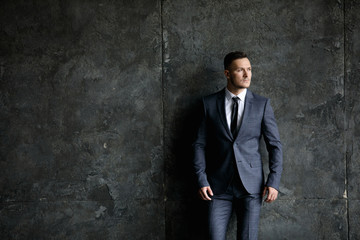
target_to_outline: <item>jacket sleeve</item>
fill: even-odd
[[[270,172],[268,178],[266,182],[266,186],[272,187],[279,190],[280,179],[283,168],[282,167],[283,158],[282,149],[282,145],[280,141],[280,137],[273,110],[270,104],[270,100],[267,100],[265,106],[263,119],[262,124],[262,132],[266,145],[269,157],[269,168]]]
[[[204,99],[202,99],[202,107],[201,109],[199,125],[195,139],[192,146],[193,146],[193,165],[198,185],[199,189],[206,186],[210,186],[208,180],[207,181],[206,168],[206,157],[205,151],[207,138],[206,133],[207,128],[206,123],[206,111]]]

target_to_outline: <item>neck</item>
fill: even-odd
[[[233,88],[229,86],[227,86],[227,88],[229,91],[235,95],[238,95],[243,92],[246,88]]]

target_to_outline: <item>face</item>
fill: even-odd
[[[246,58],[240,58],[242,59],[237,59],[232,62],[228,70],[225,70],[225,75],[227,79],[227,86],[230,91],[236,94],[249,87],[250,86],[252,74],[250,61]]]

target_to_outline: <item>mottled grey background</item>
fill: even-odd
[[[271,98],[284,148],[284,171],[279,200],[263,207],[260,229],[260,240],[298,239],[355,240],[360,239],[360,127],[360,81],[360,2],[353,0],[300,0],[296,1],[236,0],[191,0],[82,1],[78,0],[16,1],[7,0],[0,3],[0,227],[0,239],[202,239],[205,219],[203,203],[196,198],[196,190],[191,173],[191,143],[195,126],[199,97],[224,88],[226,81],[223,75],[222,59],[227,52],[237,50],[247,51],[253,66],[253,82],[251,88],[254,92]],[[228,234],[230,240],[235,239],[235,222],[233,218]]]

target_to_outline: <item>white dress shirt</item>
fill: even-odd
[[[240,101],[239,102],[238,110],[237,127],[237,131],[239,130],[244,110],[245,100],[245,98],[247,91],[246,87],[245,90],[240,93],[239,95],[235,95],[232,93],[226,88],[225,89],[225,111],[227,123],[230,130],[231,130],[231,116],[233,104],[233,102],[232,98],[235,97],[239,97]]]

